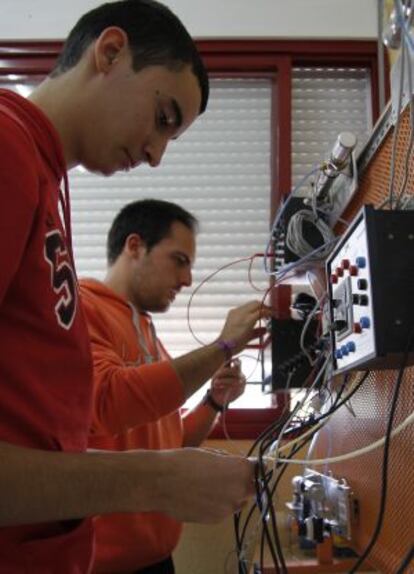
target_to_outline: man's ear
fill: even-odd
[[[130,257],[134,259],[139,259],[142,255],[146,253],[146,244],[142,239],[139,234],[134,234],[129,235],[126,239],[123,251]]]
[[[107,27],[100,35],[95,42],[94,47],[94,56],[97,72],[108,73],[121,57],[122,57],[129,52],[128,37],[124,30],[118,27]]]

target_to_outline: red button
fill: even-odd
[[[347,259],[343,259],[341,263],[342,268],[344,269],[348,269],[350,266],[350,261]]]
[[[353,329],[354,333],[360,333],[362,332],[362,328],[360,324],[358,323],[354,323]]]
[[[337,267],[336,269],[336,273],[338,276],[339,277],[343,277],[344,273],[343,269],[341,268],[343,267]]]
[[[349,272],[351,276],[355,276],[358,275],[358,267],[354,265],[351,265],[349,268]]]
[[[338,277],[334,274],[332,274],[331,277],[331,283],[334,284],[338,283]]]

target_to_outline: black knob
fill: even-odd
[[[335,320],[332,326],[334,331],[341,331],[347,327],[347,321],[343,320]]]
[[[368,281],[365,279],[358,279],[357,284],[358,289],[362,290],[366,290],[368,286]]]

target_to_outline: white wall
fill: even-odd
[[[377,0],[163,0],[181,18],[193,36],[197,38],[328,38],[339,39],[348,38],[371,39],[376,37],[377,29]],[[0,40],[9,39],[63,39],[81,14],[102,3],[103,0],[0,0]]]

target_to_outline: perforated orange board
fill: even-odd
[[[414,425],[411,424],[391,441],[388,471],[388,493],[384,523],[377,543],[370,554],[369,560],[378,570],[387,574],[394,574],[414,540]],[[384,436],[393,391],[398,371],[389,370],[372,372],[352,400],[352,411],[342,407],[321,433],[313,456],[322,457],[337,455],[355,450],[370,444]],[[336,477],[345,477],[350,484],[359,503],[359,519],[356,526],[353,544],[356,550],[362,552],[370,540],[377,519],[381,489],[381,475],[383,456],[383,447],[373,452],[345,462],[335,464],[330,467]],[[390,172],[393,138],[392,128],[361,177],[359,189],[343,217],[350,222],[362,205],[370,203],[378,207],[389,196]],[[402,114],[398,136],[395,167],[394,190],[397,196],[403,182],[407,162],[409,175],[407,189],[413,191],[414,175],[412,158],[407,158],[410,136],[409,109]],[[403,421],[414,409],[414,367],[406,369],[396,413],[394,427]],[[357,373],[351,377],[356,381],[362,374]],[[414,573],[413,564],[406,572]],[[400,284],[404,286],[404,276]]]

